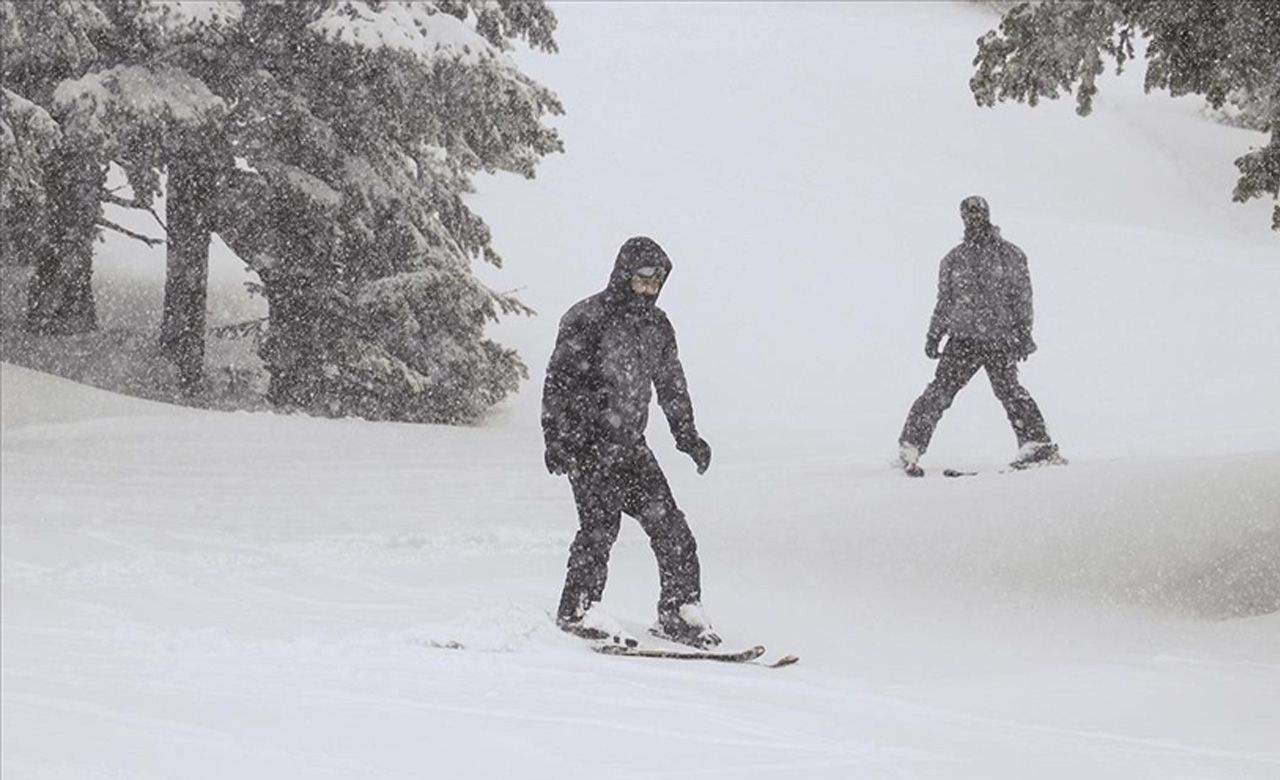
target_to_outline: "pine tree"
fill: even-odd
[[[525,370],[515,353],[484,339],[484,325],[501,314],[528,311],[518,301],[485,288],[470,271],[474,258],[500,265],[486,225],[462,201],[476,172],[510,171],[531,177],[539,158],[561,148],[542,116],[561,111],[554,95],[519,72],[506,54],[518,41],[552,52],[555,18],[542,2],[337,0],[180,2],[173,0],[39,0],[52,10],[72,6],[96,24],[81,65],[46,78],[45,103],[61,130],[59,149],[80,149],[101,168],[107,159],[123,167],[134,194],[128,201],[101,191],[101,181],[78,189],[90,207],[101,201],[148,208],[166,181],[168,256],[162,346],[178,362],[181,387],[191,393],[200,387],[209,236],[217,231],[260,276],[270,309],[270,326],[261,351],[272,377],[270,398],[281,406],[328,414],[453,422],[471,421],[513,389]],[[30,48],[34,6],[21,6],[28,25],[16,37]]]
[[[1234,161],[1241,174],[1233,196],[1237,202],[1268,195],[1280,200],[1280,4],[1272,0],[1190,0],[1176,3],[1153,0],[1047,0],[1041,3],[1023,3],[1005,12],[998,31],[990,31],[978,40],[977,69],[969,84],[979,105],[988,106],[1010,99],[1035,106],[1041,98],[1055,99],[1063,92],[1076,94],[1078,114],[1089,115],[1097,91],[1096,78],[1104,72],[1106,60],[1114,61],[1118,72],[1135,56],[1134,41],[1139,34],[1147,38],[1145,89],[1167,89],[1172,95],[1201,94],[1215,110],[1233,100],[1261,117],[1270,138],[1266,144]],[[1280,231],[1280,208],[1273,211],[1273,228]]]
[[[205,286],[208,247],[207,204],[185,192],[193,181],[208,202],[210,163],[226,145],[217,131],[222,102],[186,69],[200,66],[211,53],[206,42],[239,17],[239,2],[180,3],[163,0],[35,0],[1,5],[7,49],[21,54],[5,59],[5,78],[38,97],[56,126],[58,142],[49,152],[35,153],[29,139],[15,139],[22,159],[38,161],[42,187],[25,187],[18,195],[24,208],[13,208],[14,222],[43,240],[35,241],[37,261],[29,292],[28,328],[43,333],[76,333],[95,327],[91,282],[93,241],[103,225],[146,239],[102,219],[102,202],[149,209],[160,188],[161,174],[171,164],[187,174],[170,177],[179,188],[168,201],[172,225],[161,345],[178,363],[180,386],[189,395],[198,389],[202,372]],[[104,191],[107,162],[121,164],[135,193],[130,201]]]
[[[101,210],[98,195],[105,173],[105,163],[80,134],[63,132],[57,112],[52,109],[54,89],[64,80],[82,75],[102,60],[97,44],[111,25],[95,4],[72,0],[0,0],[0,175],[0,249],[8,262],[35,265],[28,293],[27,329],[41,333],[70,334],[96,329],[97,321],[91,283],[93,243],[99,232]]]
[[[133,199],[122,204],[149,209],[159,191],[162,171],[166,177],[166,278],[159,347],[176,364],[179,390],[188,397],[198,394],[203,385],[208,262],[208,251],[213,228],[212,204],[221,174],[230,164],[229,144],[224,133],[225,103],[204,81],[220,47],[243,13],[239,1],[182,3],[165,0],[115,0],[100,3],[114,33],[99,48],[108,49],[116,65],[60,86],[54,97],[68,124],[99,145],[102,154],[122,166],[131,184]]]
[[[520,73],[504,52],[518,40],[552,51],[554,18],[542,3],[316,1],[285,4],[248,4],[240,33],[247,43],[241,56],[257,67],[236,67],[223,86],[236,101],[229,125],[236,154],[245,160],[226,190],[219,234],[260,274],[270,308],[269,329],[261,351],[271,374],[270,398],[275,404],[327,414],[452,423],[469,422],[514,389],[525,371],[516,354],[483,338],[484,324],[503,313],[527,311],[518,301],[485,288],[469,270],[473,258],[499,264],[488,229],[463,201],[475,172],[511,171],[530,177],[540,157],[561,148],[558,138],[540,119],[561,109],[553,94]]]

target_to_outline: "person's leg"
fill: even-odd
[[[579,517],[580,527],[571,545],[564,586],[557,614],[559,620],[572,622],[580,619],[585,612],[602,598],[607,578],[609,556],[620,529],[621,494],[617,486],[620,481],[612,474],[596,469],[573,473],[570,478]]]
[[[933,381],[929,383],[920,397],[913,403],[899,438],[899,443],[912,446],[921,454],[927,450],[935,429],[943,414],[951,405],[956,395],[976,373],[981,364],[968,348],[961,344],[954,342],[948,344],[946,352],[941,356]]]
[[[677,507],[668,483],[652,452],[645,446],[637,454],[633,480],[629,481],[623,497],[623,511],[636,518],[648,536],[658,564],[660,581],[660,593],[658,605],[658,629],[669,639],[705,649],[720,644],[720,637],[715,633],[702,609],[700,567],[696,543],[685,516]]]
[[[648,447],[642,445],[635,457],[622,496],[622,510],[637,520],[648,537],[658,565],[660,582],[659,614],[678,610],[681,606],[701,602],[700,568],[696,542],[684,514],[677,506],[665,475]]]
[[[1030,443],[1050,443],[1043,416],[1037,404],[1018,379],[1017,361],[1009,356],[996,355],[986,359],[984,363],[994,393],[1003,406],[1017,439],[1019,448]]]

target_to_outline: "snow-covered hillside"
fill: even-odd
[[[1074,465],[1067,469],[962,482],[908,482],[887,472],[843,467],[836,458],[719,463],[702,490],[681,490],[703,543],[707,599],[731,645],[758,642],[803,656],[801,666],[780,671],[598,657],[552,627],[549,617],[573,523],[565,487],[541,473],[531,437],[499,426],[476,431],[183,410],[120,397],[4,366],[3,717],[6,777],[420,777],[614,777],[695,774],[790,777],[1017,777],[1033,766],[1038,776],[1272,777],[1280,764],[1274,745],[1280,628],[1276,615],[1226,619],[1276,601],[1280,457]],[[637,529],[625,529],[606,602],[636,628],[649,618],[656,574]]]
[[[564,98],[566,155],[548,160],[536,181],[492,179],[475,198],[509,264],[490,283],[519,292],[542,316],[503,322],[495,335],[522,351],[534,374],[522,392],[475,430],[190,410],[110,394],[7,364],[1,371],[2,774],[7,777],[1082,777],[1280,777],[1280,375],[1280,267],[1264,204],[1231,205],[1232,161],[1258,137],[1203,121],[1194,102],[1142,95],[1137,74],[1106,81],[1094,117],[1081,121],[1068,104],[977,110],[965,87],[974,41],[995,19],[971,4],[559,4],[561,53],[526,65]],[[711,471],[699,478],[656,421],[650,437],[700,541],[706,607],[731,646],[760,643],[803,658],[789,670],[602,658],[550,623],[575,522],[568,485],[543,471],[537,413],[541,374],[561,311],[603,285],[617,244],[637,232],[655,236],[676,264],[662,303],[675,323],[701,429],[716,451]],[[974,191],[988,196],[996,223],[1030,255],[1041,349],[1023,370],[1072,466],[1013,475],[907,480],[887,467],[906,409],[934,367],[921,353],[939,256],[959,238],[958,200]],[[1012,435],[981,378],[946,416],[925,465],[992,468],[1012,455]],[[627,523],[615,552],[605,606],[637,630],[651,620],[657,575],[644,535]],[[96,282],[105,321],[124,321],[155,293],[161,262],[107,242]]]

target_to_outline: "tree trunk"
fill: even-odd
[[[337,325],[326,317],[318,304],[316,291],[304,276],[278,272],[262,274],[269,306],[269,324],[267,336],[260,353],[270,373],[268,400],[278,408],[314,411],[323,397],[324,367],[328,341]]]
[[[168,166],[166,211],[168,236],[164,304],[160,338],[160,348],[177,365],[179,390],[186,397],[196,396],[203,386],[210,230],[210,207],[216,172],[212,168],[187,161],[176,161]]]
[[[92,287],[93,244],[98,232],[97,223],[101,209],[99,195],[107,172],[94,156],[73,148],[61,147],[51,154],[46,174],[48,240],[37,248],[35,268],[28,290],[26,329],[34,333],[64,335],[94,331],[97,327],[96,310]]]

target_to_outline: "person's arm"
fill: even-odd
[[[561,320],[555,346],[547,367],[543,390],[541,420],[546,448],[547,468],[553,473],[565,473],[568,468],[568,447],[573,433],[568,411],[575,385],[581,381],[580,363],[588,358],[583,317],[572,308]]]
[[[1012,296],[1012,307],[1015,318],[1015,324],[1018,329],[1029,335],[1032,331],[1034,315],[1032,287],[1026,255],[1018,247],[1010,245],[1012,257],[1013,282],[1010,292]]]
[[[1036,350],[1036,342],[1032,337],[1032,326],[1037,317],[1032,305],[1032,275],[1027,265],[1027,257],[1021,249],[1009,243],[1011,258],[1012,281],[1009,288],[1010,304],[1014,318],[1014,350],[1020,357],[1026,357]]]
[[[947,324],[954,299],[951,280],[952,253],[948,253],[943,259],[940,264],[938,283],[937,299],[929,327],[926,340],[926,355],[931,358],[938,358],[938,348],[942,339],[947,333]]]
[[[678,449],[690,455],[697,466],[699,474],[704,472],[709,465],[711,454],[709,445],[698,434],[694,420],[693,410],[682,365],[679,359],[674,329],[665,316],[660,321],[661,358],[654,380],[658,402],[667,420]]]

